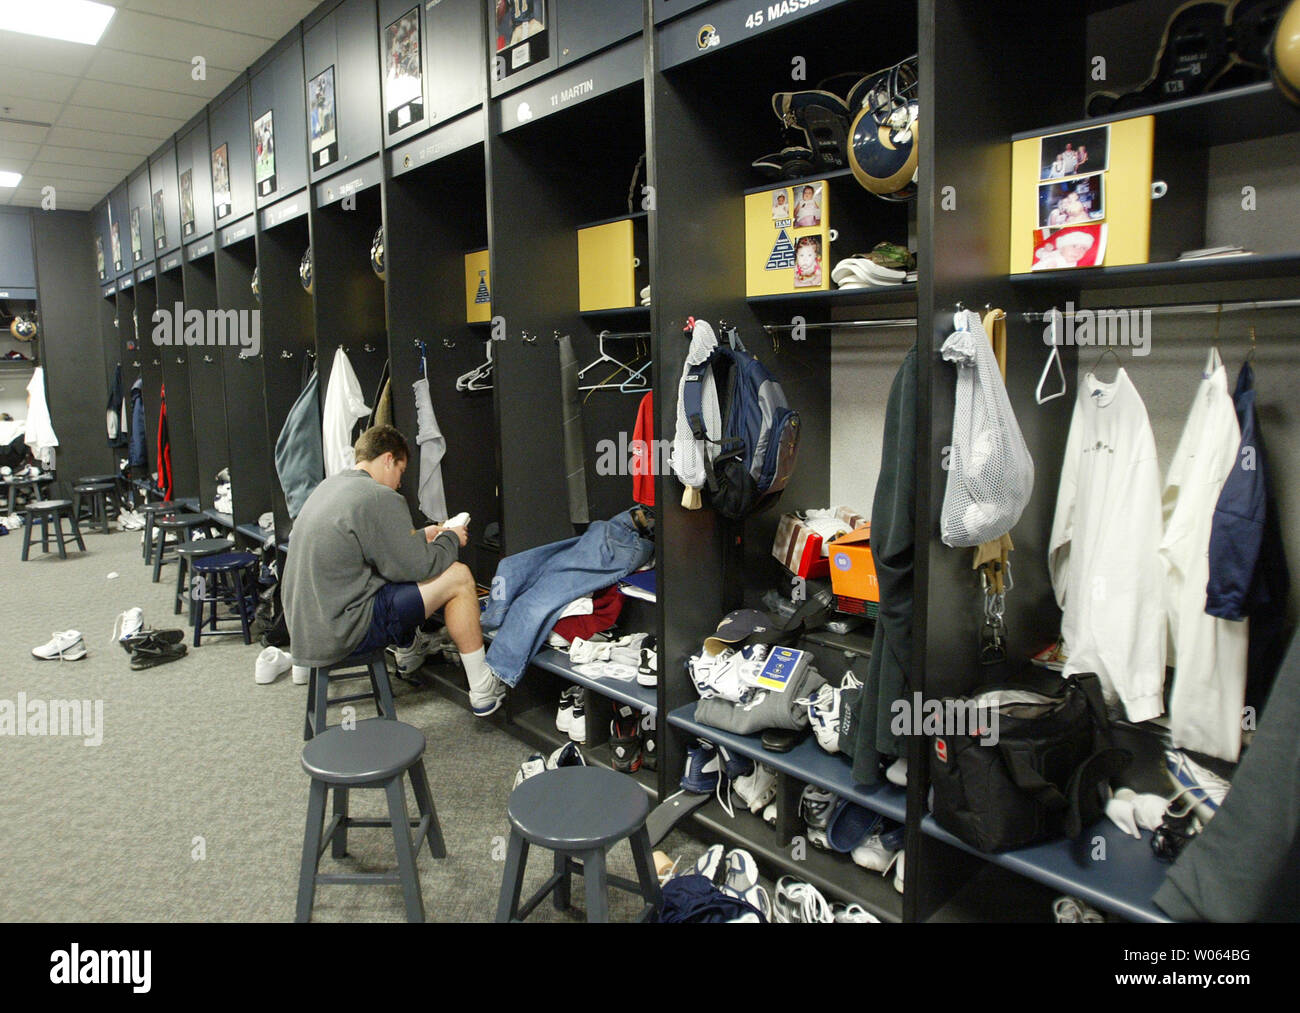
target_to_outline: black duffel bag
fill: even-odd
[[[987,689],[975,696],[944,703],[957,705],[947,712],[986,715],[985,727],[969,727],[966,734],[929,735],[933,814],[939,824],[967,844],[983,852],[998,852],[1060,837],[1074,838],[1103,814],[1108,781],[1123,771],[1133,757],[1112,744],[1110,726],[1098,677],[1090,672],[1067,678],[1027,684],[1009,684]],[[984,738],[990,739],[996,710],[996,744],[981,744]]]

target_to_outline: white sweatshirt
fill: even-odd
[[[1234,465],[1240,442],[1240,431],[1223,364],[1216,349],[1211,351],[1187,421],[1166,479],[1163,500],[1165,531],[1159,554],[1166,569],[1164,600],[1168,618],[1174,679],[1170,700],[1170,719],[1173,744],[1235,763],[1240,752],[1250,623],[1224,620],[1206,614],[1206,590],[1209,573],[1209,544],[1213,515],[1222,487]]]
[[[55,467],[55,450],[60,443],[54,431],[46,399],[43,367],[37,365],[27,387],[28,396],[25,440],[33,455],[48,471]]]
[[[322,433],[325,472],[326,478],[356,466],[351,432],[358,420],[369,415],[371,409],[365,404],[363,393],[355,373],[342,347],[338,347],[332,363],[323,410]]]
[[[1049,551],[1049,567],[1056,598],[1063,611],[1062,634],[1068,659],[1061,674],[1097,672],[1108,703],[1122,702],[1129,721],[1152,720],[1162,713],[1166,636],[1162,599],[1163,571],[1157,552],[1161,537],[1160,482],[1155,444],[1143,400],[1122,368],[1113,383],[1104,384],[1091,374],[1085,376],[1077,398],[1067,442]]]

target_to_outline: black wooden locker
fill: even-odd
[[[231,88],[210,107],[209,138],[212,174],[214,226],[220,229],[240,221],[254,210],[253,170],[250,131],[248,85],[242,82]]]
[[[250,76],[251,113],[253,126],[254,177],[256,202],[259,209],[297,192],[307,184],[307,126],[301,31],[296,27],[289,35],[251,69]],[[269,157],[259,150],[269,137]]]
[[[124,182],[111,192],[109,198],[109,229],[110,233],[109,260],[110,276],[123,277],[129,275],[133,269],[130,235],[129,198],[128,185]]]
[[[380,151],[382,132],[379,110],[381,101],[379,67],[376,55],[378,48],[377,12],[374,0],[347,0],[304,30],[304,60],[308,102],[308,130],[311,165],[310,179],[313,183],[367,159]],[[333,95],[333,131],[320,132],[329,126],[329,101],[322,106],[316,97],[321,93]],[[323,121],[313,130],[313,121],[318,115]]]
[[[0,289],[11,293],[5,298],[34,298],[36,280],[33,256],[32,229],[30,215],[26,209],[2,209],[0,213]],[[22,296],[15,294],[20,290],[33,294]]]
[[[713,0],[653,0],[654,16],[654,22],[658,24],[676,17],[681,14],[709,4]]]
[[[154,256],[159,257],[178,249],[181,237],[175,142],[169,141],[152,156],[149,164],[151,211],[154,235]]]
[[[127,225],[128,245],[132,246],[133,260],[137,270],[147,263],[152,263],[155,257],[152,206],[152,189],[149,167],[147,161],[128,181],[128,218]],[[137,238],[139,253],[135,253]]]
[[[177,180],[181,225],[181,242],[186,245],[212,232],[213,214],[211,168],[211,150],[209,144],[208,115],[206,108],[178,134],[176,155],[177,161]]]
[[[642,32],[644,10],[641,0],[560,0],[558,35],[559,67],[578,61],[615,43]]]

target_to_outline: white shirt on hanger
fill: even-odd
[[[366,405],[360,384],[346,354],[340,345],[337,349],[332,363],[323,409],[322,438],[326,478],[355,466],[352,432],[357,421],[369,415],[371,409]]]
[[[1206,614],[1206,590],[1209,577],[1209,545],[1213,516],[1223,485],[1233,468],[1240,443],[1240,430],[1225,371],[1217,349],[1212,349],[1166,480],[1162,501],[1165,529],[1159,555],[1166,569],[1164,597],[1169,623],[1170,659],[1175,668],[1170,701],[1170,721],[1173,744],[1236,763],[1240,752],[1249,630],[1248,621],[1234,622]]]
[[[1068,437],[1049,551],[1049,567],[1056,598],[1063,611],[1062,634],[1068,659],[1061,674],[1097,672],[1108,703],[1122,702],[1128,719],[1137,722],[1161,715],[1166,641],[1162,599],[1163,571],[1157,552],[1161,537],[1160,483],[1156,449],[1145,405],[1122,367],[1111,384],[1087,373],[1079,390]]]

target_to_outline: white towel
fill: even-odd
[[[420,456],[418,499],[420,509],[430,521],[440,522],[449,518],[441,469],[441,464],[446,451],[446,441],[439,429],[433,407],[427,378],[422,378],[413,382],[413,387],[417,413],[417,440]]]
[[[352,432],[357,421],[368,416],[371,410],[364,402],[364,395],[354,371],[343,349],[338,347],[333,359],[323,411],[322,435],[326,477],[332,476],[355,466]]]
[[[52,470],[54,466],[55,449],[60,443],[54,431],[46,399],[43,368],[37,365],[27,387],[28,395],[28,413],[26,423],[25,441],[33,454],[46,470]]]

